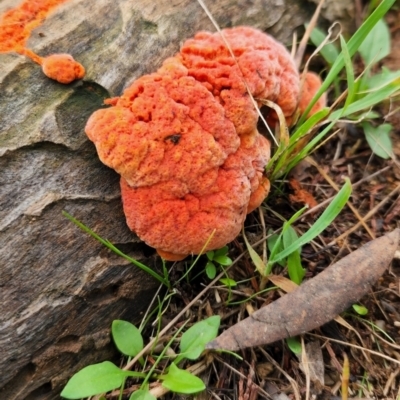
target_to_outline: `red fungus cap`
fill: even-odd
[[[260,205],[269,192],[269,180],[262,174],[270,156],[270,142],[257,131],[258,116],[248,92],[245,81],[253,97],[272,100],[281,107],[289,122],[292,118],[299,102],[300,84],[299,75],[287,50],[271,37],[253,28],[240,27],[222,31],[234,53],[236,62],[232,57],[219,33],[202,32],[185,42],[179,54],[166,60],[156,73],[139,78],[119,97],[106,101],[113,107],[96,111],[90,118],[85,129],[88,136],[95,144],[101,160],[120,174],[123,205],[128,225],[140,238],[153,247],[167,260],[179,260],[188,255],[219,248],[231,241],[239,234],[246,215]]]

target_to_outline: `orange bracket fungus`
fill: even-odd
[[[85,70],[81,64],[74,60],[72,56],[68,54],[55,54],[42,58],[26,47],[26,43],[30,35],[32,30],[41,24],[50,12],[54,10],[57,6],[68,0],[25,0],[17,7],[6,11],[0,18],[0,53],[10,52],[13,51],[30,58],[36,63],[41,65],[43,73],[48,77],[64,84],[70,83],[74,80],[84,78]]]
[[[279,105],[289,124],[299,105],[304,108],[307,104],[301,101],[299,74],[291,57],[284,46],[268,35],[249,27],[238,27],[221,31],[235,55],[233,59],[220,33],[201,32],[184,43],[179,53],[167,59],[156,73],[140,77],[118,97],[105,101],[113,107],[96,111],[90,118],[85,129],[88,136],[94,143],[101,161],[120,173],[123,206],[128,226],[145,242],[156,249],[161,256],[168,260],[180,260],[190,254],[196,254],[223,246],[234,239],[239,233],[247,214],[259,206],[269,192],[269,180],[262,174],[270,156],[270,142],[257,131],[258,114],[248,92],[257,99],[268,99]],[[307,90],[315,91],[314,80],[306,81],[310,82],[303,96],[313,96]],[[274,122],[274,115],[271,110],[267,120]]]

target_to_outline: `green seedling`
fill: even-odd
[[[214,279],[216,275],[218,266],[223,267],[229,266],[232,264],[232,260],[228,257],[228,253],[229,249],[228,246],[224,246],[224,247],[218,250],[213,251],[207,251],[206,255],[208,259],[205,269],[208,279]]]
[[[291,245],[298,240],[298,236],[294,228],[286,221],[283,226],[282,233],[281,235],[274,234],[269,237],[268,241],[267,241],[271,256],[282,251]],[[286,266],[287,265],[289,277],[291,280],[297,284],[301,283],[305,274],[305,270],[302,266],[301,261],[301,247],[296,249],[289,255],[283,259],[277,262],[282,266]]]
[[[346,204],[351,194],[351,182],[346,178],[345,183],[342,188],[310,229],[301,236],[299,238],[291,226],[301,215],[305,209],[298,211],[289,221],[285,222],[282,230],[280,234],[273,237],[269,244],[270,254],[268,262],[265,264],[260,257],[251,246],[243,232],[244,240],[250,256],[260,274],[265,277],[269,275],[274,264],[287,265],[290,278],[296,283],[300,284],[304,275],[304,270],[301,265],[300,258],[301,247],[308,243],[316,237],[331,224]]]
[[[229,278],[221,278],[219,281],[224,285],[230,288],[237,286],[237,282],[233,279]]]
[[[332,113],[328,120],[333,121],[341,117],[345,117],[356,121],[361,119],[368,120],[379,117],[379,114],[369,114],[364,111],[375,106],[390,97],[398,94],[400,90],[400,71],[391,71],[383,67],[381,72],[374,72],[379,62],[390,53],[391,41],[389,29],[385,20],[382,18],[376,21],[375,25],[371,26],[372,21],[366,21],[365,26],[370,29],[364,39],[356,50],[365,64],[365,71],[355,80],[351,59],[354,51],[350,52],[348,47],[342,36],[340,39],[343,58],[346,70],[346,78],[348,89],[348,94],[343,108]],[[365,120],[361,125],[364,131],[366,139],[374,154],[385,159],[393,157],[392,142],[389,134],[392,129],[391,125],[386,123],[381,125],[377,123],[373,124]],[[332,42],[323,47],[320,53],[330,67],[339,55],[336,47]],[[326,34],[316,27],[311,34],[311,40],[315,45],[319,45],[326,39]],[[339,86],[339,74],[334,79],[335,87]]]
[[[361,305],[355,304],[353,304],[352,307],[356,313],[362,316],[367,315],[368,313],[368,309],[365,307]]]
[[[157,398],[149,392],[149,390],[144,389],[140,389],[131,394],[129,400],[156,400]]]
[[[166,351],[180,333],[184,326],[180,328],[159,355],[151,354],[156,361],[148,372],[138,372],[125,370],[108,361],[88,366],[84,368],[73,376],[62,391],[61,396],[67,399],[78,399],[103,394],[110,391],[121,388],[121,394],[127,378],[143,379],[142,387],[131,395],[130,399],[137,400],[152,400],[156,398],[149,392],[148,383],[150,379],[160,381],[162,385],[169,390],[177,393],[190,394],[196,393],[206,389],[203,381],[188,371],[180,368],[176,365],[184,359],[194,360],[200,357],[204,350],[207,343],[217,336],[220,323],[220,316],[214,316],[195,324],[182,335],[180,342],[180,353],[174,361],[166,356]],[[142,335],[136,327],[127,321],[113,321],[111,332],[114,342],[123,355],[131,357],[138,355],[144,348]],[[157,374],[155,370],[160,361],[168,359],[169,365],[163,374]]]
[[[373,152],[378,156],[384,159],[388,159],[394,157],[392,140],[391,139],[390,134],[393,129],[393,125],[386,123],[378,126],[374,126],[369,122],[365,121],[360,125],[363,127],[366,139]]]
[[[302,352],[302,347],[301,343],[298,339],[297,337],[290,337],[285,339],[286,343],[291,351],[296,355],[300,355]]]

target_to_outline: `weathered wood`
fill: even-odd
[[[157,282],[105,249],[63,217],[61,211],[66,210],[103,236],[120,246],[126,252],[150,266],[157,267],[157,259],[126,227],[121,205],[118,176],[99,162],[93,144],[88,142],[83,130],[87,117],[101,105],[104,97],[118,95],[129,82],[141,75],[155,70],[166,57],[174,54],[182,41],[202,29],[215,30],[196,0],[72,0],[62,6],[34,31],[29,41],[29,47],[42,56],[54,53],[70,53],[85,66],[87,73],[84,81],[65,86],[47,79],[36,64],[17,54],[0,54],[0,348],[0,398],[5,399],[54,399],[71,374],[85,365],[111,357],[113,350],[109,336],[111,320],[118,318],[137,321],[157,286]],[[222,0],[207,3],[221,27],[245,24],[269,30],[283,41],[290,43],[293,29],[305,22],[314,7],[295,0],[269,0],[239,1]],[[15,6],[15,0],[2,0],[0,4],[0,12]]]

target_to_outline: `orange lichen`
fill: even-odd
[[[17,7],[6,11],[0,18],[0,53],[15,51],[30,58],[36,63],[42,66],[42,69],[46,76],[61,83],[69,83],[76,79],[81,79],[84,75],[85,71],[83,66],[72,58],[72,56],[64,54],[56,54],[43,58],[38,55],[26,47],[26,43],[31,34],[32,30],[40,25],[50,13],[59,5],[66,2],[68,0],[25,0]]]
[[[166,60],[161,68],[155,73],[141,77],[125,90],[122,96],[106,101],[113,107],[96,111],[90,118],[85,129],[88,136],[95,144],[101,160],[120,174],[123,205],[128,225],[142,239],[157,250],[167,260],[180,260],[188,255],[219,248],[231,241],[239,234],[247,213],[258,207],[269,192],[269,180],[262,174],[270,156],[270,142],[257,131],[258,116],[248,91],[256,98],[272,100],[280,106],[288,122],[293,120],[300,98],[300,80],[294,62],[285,48],[269,36],[255,29],[240,27],[222,31],[234,53],[236,61],[232,57],[219,33],[202,32],[184,43],[180,53]]]

